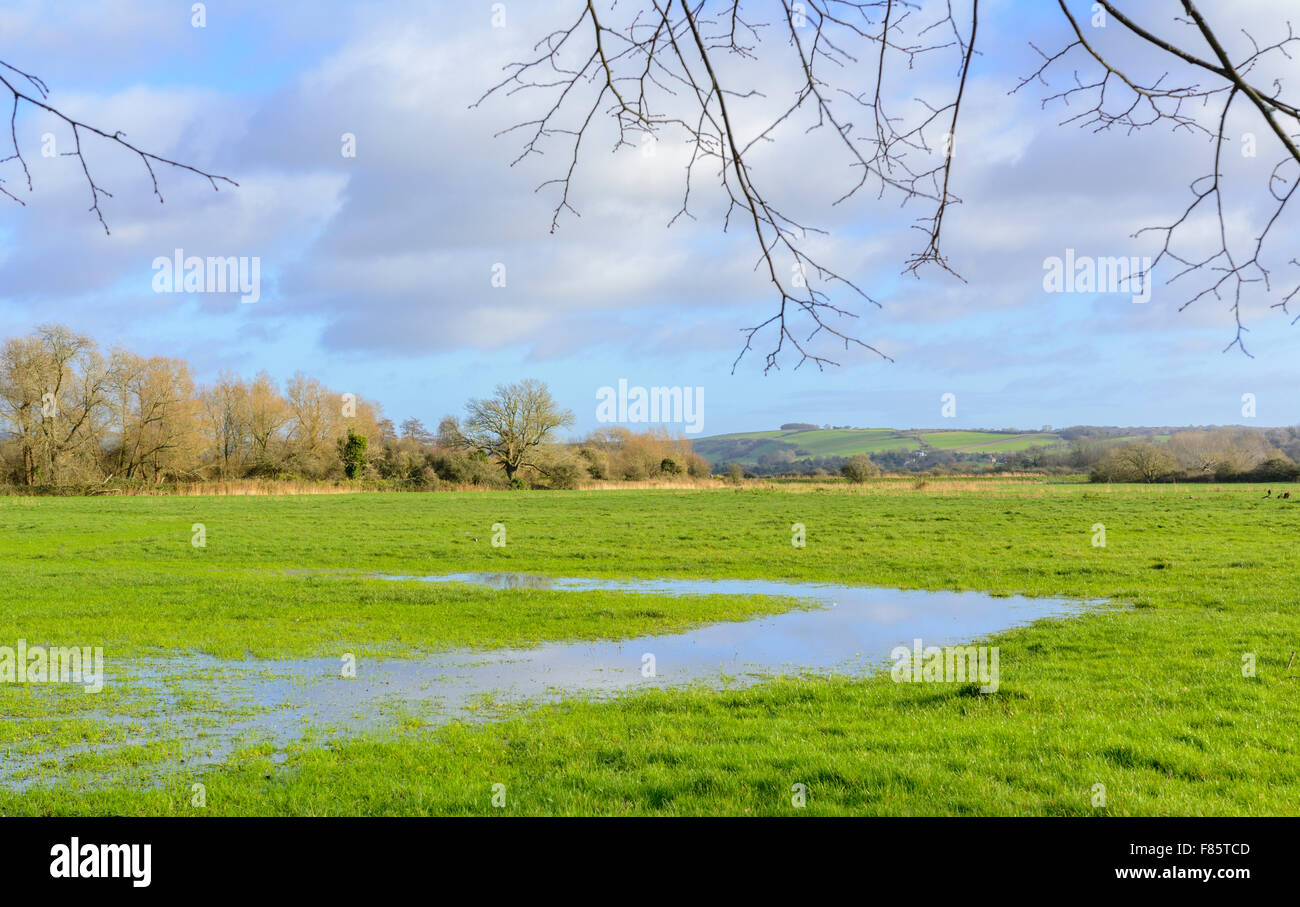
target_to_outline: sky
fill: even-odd
[[[725,204],[709,170],[695,171],[691,219],[679,218],[688,146],[667,134],[654,147],[613,150],[614,134],[600,118],[584,143],[569,202],[553,232],[554,179],[568,164],[562,141],[517,163],[524,134],[502,130],[537,116],[545,97],[524,92],[474,102],[545,34],[576,19],[576,2],[208,2],[199,28],[192,3],[127,0],[100,3],[11,0],[0,11],[0,60],[43,78],[58,109],[154,152],[238,181],[217,191],[196,175],[160,167],[161,206],[138,158],[99,138],[82,140],[111,234],[89,213],[90,191],[75,157],[41,155],[51,135],[58,153],[72,149],[70,129],[24,104],[14,127],[32,178],[32,192],[13,160],[0,165],[0,178],[26,205],[0,198],[0,338],[53,321],[141,354],[185,358],[203,383],[225,370],[286,380],[299,370],[381,405],[387,417],[436,423],[501,383],[536,377],[576,416],[575,433],[597,429],[600,388],[619,385],[701,388],[700,436],[804,422],[871,427],[1031,428],[1074,425],[1289,424],[1300,422],[1294,325],[1254,286],[1243,307],[1249,357],[1231,348],[1236,326],[1225,302],[1208,297],[1178,311],[1201,286],[1157,268],[1149,302],[1133,303],[1130,293],[1046,292],[1044,271],[1053,256],[1153,256],[1160,240],[1138,229],[1176,220],[1191,199],[1189,184],[1213,168],[1207,138],[1157,127],[1132,136],[1061,123],[1086,105],[1043,101],[1070,85],[1081,58],[1012,93],[1041,60],[1032,45],[1058,50],[1069,38],[1053,4],[1003,0],[981,3],[980,43],[958,127],[944,249],[958,277],[936,268],[901,274],[921,235],[910,228],[921,209],[869,192],[832,205],[858,179],[841,149],[796,117],[754,152],[753,167],[784,211],[818,229],[808,246],[880,303],[879,308],[838,289],[832,301],[860,316],[836,325],[884,352],[818,346],[840,365],[822,370],[789,357],[764,374],[769,334],[733,368],[746,328],[772,315],[776,300],[756,265],[754,238],[735,223],[724,233]],[[1230,119],[1229,134],[1259,133],[1257,157],[1230,146],[1224,167],[1234,186],[1226,216],[1232,242],[1250,243],[1267,215],[1263,191],[1280,149],[1243,110]],[[253,304],[232,293],[158,293],[156,261],[180,249],[187,256],[257,259],[261,292]],[[763,95],[734,101],[740,131],[757,132],[791,93],[789,45],[774,31],[757,63],[727,62],[723,77]],[[1284,27],[1288,0],[1206,0],[1200,5],[1240,56],[1243,24],[1262,36]],[[893,73],[887,95],[901,114],[952,84],[950,59]],[[1144,22],[1194,46],[1169,0],[1139,4]],[[1089,35],[1146,70],[1162,68],[1110,23]],[[1270,248],[1275,288],[1284,292],[1300,280],[1285,240]],[[1192,252],[1215,236],[1213,220],[1193,217],[1184,232]],[[848,66],[840,76],[850,86],[866,74]],[[1296,230],[1291,216],[1274,228],[1282,238]],[[1218,116],[1213,107],[1191,112],[1206,123]]]

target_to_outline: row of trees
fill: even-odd
[[[1300,476],[1300,467],[1263,432],[1249,429],[1223,429],[1219,430],[1191,430],[1173,434],[1165,444],[1138,441],[1116,446],[1105,454],[1090,473],[1093,481],[1143,482],[1180,481],[1293,481]]]
[[[380,481],[401,487],[428,488],[441,484],[570,488],[585,479],[629,480],[710,474],[707,462],[692,453],[690,443],[657,430],[638,435],[622,428],[605,429],[576,442],[561,442],[557,432],[574,424],[574,414],[558,406],[543,383],[528,381],[499,386],[491,398],[469,400],[463,417],[446,416],[433,433],[417,419],[407,419],[398,430],[375,403],[330,389],[316,379],[298,372],[283,388],[265,371],[250,379],[223,372],[213,384],[197,387],[188,364],[177,358],[141,356],[120,348],[103,354],[94,340],[60,325],[44,325],[28,336],[5,340],[0,347],[0,484],[27,486],[73,486],[180,483],[205,480],[251,478],[318,480],[344,478]]]
[[[377,441],[382,435],[378,408],[366,401],[330,390],[315,378],[297,373],[283,389],[265,372],[249,380],[223,373],[213,385],[197,387],[187,362],[163,356],[147,357],[119,348],[103,354],[94,340],[60,325],[43,325],[29,336],[7,339],[0,347],[0,470],[6,483],[28,486],[106,483],[115,480],[132,483],[157,483],[254,476],[328,477],[345,471],[348,458],[341,454],[351,435]],[[356,462],[356,447],[365,442],[353,441],[351,460]]]
[[[470,401],[464,421],[449,416],[443,419],[436,433],[428,430],[416,419],[405,421],[396,437],[386,439],[369,464],[378,477],[407,487],[430,488],[442,483],[498,487],[571,488],[586,480],[629,481],[709,476],[709,463],[691,451],[689,442],[657,429],[635,434],[620,426],[597,431],[575,442],[561,443],[551,433],[532,443],[540,435],[520,430],[528,420],[501,418],[495,413],[507,409],[519,385],[505,385],[490,401]],[[499,450],[512,457],[523,451],[514,470],[509,469],[505,458],[492,451]],[[477,417],[487,402],[494,415],[485,423]]]
[[[1238,427],[1216,427],[1189,429],[1078,428],[1070,430],[1069,444],[1038,445],[1008,453],[966,452],[933,448],[881,451],[869,454],[874,468],[892,473],[981,474],[1016,473],[1063,474],[1088,474],[1096,481],[1280,481],[1300,473],[1300,427],[1253,429]],[[790,444],[761,454],[750,465],[735,467],[743,476],[825,476],[838,473],[851,477],[864,474],[858,458],[798,456],[807,453]],[[781,444],[767,439],[708,440],[706,450],[730,454],[750,452],[758,444]],[[736,461],[714,457],[714,466],[728,475]]]

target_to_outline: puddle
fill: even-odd
[[[1087,602],[775,581],[662,579],[626,581],[490,573],[381,578],[400,581],[472,583],[498,589],[547,589],[578,593],[595,590],[666,596],[709,594],[789,596],[808,601],[810,608],[741,622],[715,623],[684,632],[614,641],[549,643],[526,649],[457,650],[410,659],[358,659],[355,678],[340,677],[341,658],[230,661],[201,656],[133,660],[119,672],[109,671],[105,682],[159,698],[163,705],[157,718],[143,720],[137,740],[180,740],[187,766],[221,762],[237,749],[260,742],[279,752],[309,735],[324,744],[332,737],[397,727],[406,718],[432,725],[458,720],[489,720],[505,710],[577,695],[600,698],[642,688],[699,684],[742,686],[779,674],[830,673],[858,676],[886,667],[891,649],[920,637],[926,646],[959,644],[1044,617],[1071,616],[1087,607]],[[23,787],[33,765],[113,748],[111,744],[35,754],[0,753],[0,784]],[[214,710],[169,709],[189,697],[216,704]],[[112,721],[121,716],[93,714],[76,717]],[[646,676],[647,655],[653,656],[653,675]]]

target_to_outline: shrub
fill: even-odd
[[[841,472],[851,483],[862,483],[880,474],[880,469],[867,454],[858,454],[848,459],[841,467]]]
[[[490,487],[505,487],[503,472],[486,455],[479,451],[461,451],[446,449],[437,449],[429,458],[430,464],[440,479],[449,483]]]
[[[575,489],[583,475],[583,468],[576,462],[568,460],[552,465],[547,473],[547,487],[553,489]]]
[[[344,472],[349,479],[356,479],[360,477],[367,463],[367,454],[368,438],[349,428],[345,439],[339,439],[338,444],[340,458],[343,464]]]
[[[697,478],[709,477],[712,472],[711,464],[703,457],[694,453],[690,453],[686,459],[686,471],[689,476]]]
[[[1274,457],[1267,460],[1248,471],[1233,475],[1231,479],[1243,481],[1266,482],[1285,482],[1296,481],[1300,476],[1300,466],[1285,458]]]
[[[605,451],[593,448],[585,447],[579,450],[579,456],[584,463],[587,473],[592,479],[608,479],[608,455]]]

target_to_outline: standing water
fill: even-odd
[[[859,676],[884,668],[896,646],[945,646],[966,642],[1044,617],[1066,617],[1080,612],[1088,603],[965,592],[937,592],[760,580],[615,580],[545,577],[514,573],[460,574],[417,577],[382,576],[387,580],[476,584],[498,589],[548,589],[578,594],[596,589],[655,596],[711,595],[759,595],[798,598],[809,607],[745,621],[710,624],[683,632],[612,641],[546,643],[530,648],[449,651],[413,658],[359,659],[354,678],[341,677],[339,658],[219,660],[207,656],[135,660],[115,675],[110,669],[106,683],[158,698],[163,715],[131,721],[145,725],[132,738],[180,741],[187,764],[219,762],[244,745],[272,744],[277,751],[306,737],[327,738],[395,727],[403,716],[431,725],[491,716],[491,706],[549,702],[569,696],[603,697],[644,688],[702,684],[740,686],[778,675],[817,673]],[[13,751],[0,753],[0,776],[8,786],[22,786],[33,760]],[[189,712],[178,705],[198,697],[205,709]],[[120,722],[124,716],[96,714],[104,722]],[[42,761],[61,756],[44,751]]]

